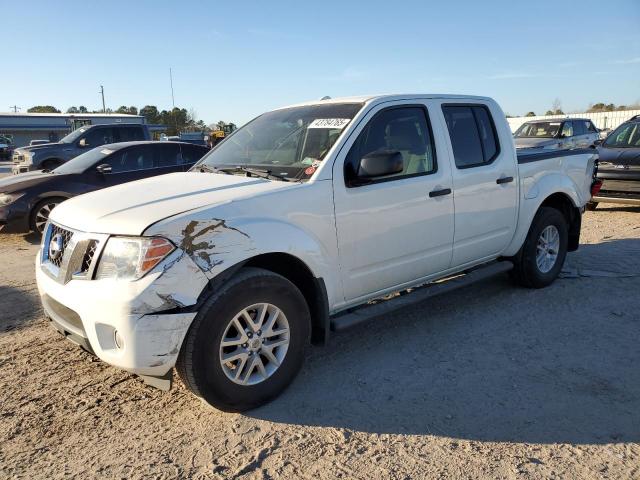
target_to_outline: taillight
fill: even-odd
[[[603,183],[602,180],[597,179],[593,181],[591,188],[591,193],[592,197],[593,197],[597,196],[601,189]]]

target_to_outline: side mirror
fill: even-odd
[[[594,141],[594,145],[596,145],[597,146],[602,144],[603,143],[603,139],[599,138]]]
[[[404,168],[404,164],[402,154],[396,150],[378,150],[369,153],[360,159],[355,172],[355,178],[350,179],[351,185],[365,184],[377,178],[402,172]]]
[[[88,146],[85,137],[78,142],[78,146],[82,148],[84,148]]]
[[[112,171],[112,166],[108,164],[101,164],[97,166],[96,169],[99,173],[104,174],[111,173]]]

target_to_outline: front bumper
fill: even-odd
[[[146,276],[136,281],[72,279],[65,283],[51,276],[42,266],[42,257],[39,252],[36,262],[36,280],[44,311],[55,327],[69,339],[95,354],[102,360],[114,366],[139,375],[155,377],[163,377],[175,365],[183,340],[190,325],[197,312],[188,306],[196,306],[200,294],[209,281],[188,256],[179,251],[174,251],[169,257]],[[171,304],[172,297],[176,302]]]

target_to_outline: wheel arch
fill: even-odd
[[[515,255],[520,249],[524,243],[532,224],[533,220],[541,207],[549,207],[560,211],[566,219],[568,228],[569,236],[568,251],[573,251],[578,250],[582,216],[580,208],[576,206],[575,200],[569,192],[562,190],[557,190],[546,195],[534,198],[525,198],[520,201],[525,203],[520,207],[518,225],[513,240],[504,252],[503,256],[508,257]]]
[[[324,278],[316,277],[306,263],[296,256],[283,252],[272,252],[264,253],[251,257],[228,268],[212,279],[209,284],[208,292],[214,292],[222,285],[241,270],[247,267],[260,268],[281,275],[291,282],[300,290],[308,305],[311,317],[312,343],[317,344],[327,343],[330,331],[329,318],[329,304]]]

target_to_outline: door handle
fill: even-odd
[[[442,196],[450,194],[452,192],[450,188],[445,188],[447,189],[436,190],[429,192],[429,197],[435,197]]]
[[[496,183],[499,184],[504,184],[512,182],[514,179],[514,178],[510,176],[508,177],[503,177],[496,180]]]

